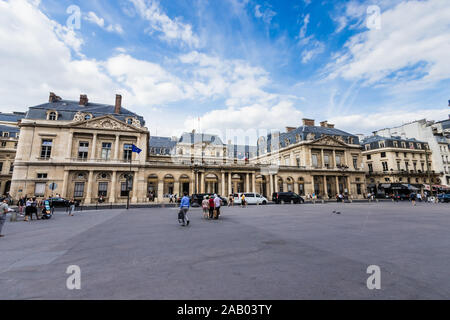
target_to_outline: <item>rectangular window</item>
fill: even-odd
[[[401,166],[400,162],[397,162],[397,170],[400,171],[401,171]]]
[[[35,190],[34,195],[38,197],[43,197],[45,194],[46,187],[46,183],[36,183],[35,186]]]
[[[10,171],[9,169],[10,174],[13,173],[14,169],[14,165],[12,163],[10,166]]]
[[[340,155],[336,155],[336,165],[339,166],[341,165],[341,156]]]
[[[381,158],[386,158],[386,152],[381,152]]]
[[[373,172],[373,165],[372,164],[368,164],[368,166],[369,172]]]
[[[38,173],[37,176],[38,179],[47,179],[48,175],[47,173]]]
[[[422,163],[421,164],[421,168],[423,173],[425,170],[424,165],[426,164]]]
[[[358,184],[356,185],[357,189],[357,194],[360,195],[362,194],[361,184]]]
[[[78,155],[78,159],[85,160],[88,158],[89,144],[89,142],[79,142]]]
[[[44,159],[49,159],[51,155],[52,146],[52,142],[54,141],[45,139],[43,141],[42,139],[41,154],[41,158]]]
[[[312,154],[312,166],[314,167],[318,167],[318,158],[316,154]]]
[[[367,155],[367,160],[371,160],[371,155]]]
[[[329,156],[328,155],[324,155],[324,163],[325,167],[327,167],[328,169],[329,165]]]
[[[4,141],[1,143],[1,147],[6,147],[7,143],[8,142]]]
[[[111,149],[112,143],[102,143],[102,149],[101,158],[104,160],[109,160],[111,155]]]
[[[353,163],[354,169],[358,169],[358,162],[357,159],[358,161],[357,157],[353,157]]]
[[[126,182],[122,182],[121,185],[121,197],[127,197],[128,195],[127,184]]]
[[[301,162],[300,158],[296,158],[296,162],[298,168],[299,167],[301,166]]]
[[[98,194],[99,198],[100,196],[107,197],[108,183],[109,182],[99,182],[98,189]]]
[[[74,193],[74,197],[78,198],[82,198],[84,194],[84,182],[76,182],[75,184]]]
[[[407,162],[405,162],[405,170],[408,171],[409,167],[409,163]]]
[[[0,162],[0,173],[2,171],[3,167],[3,162]]]
[[[382,162],[383,167],[383,171],[388,171],[388,163],[386,162]]]
[[[124,144],[124,160],[129,161],[132,159],[132,145],[130,144]]]

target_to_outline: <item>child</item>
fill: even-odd
[[[203,213],[203,217],[206,219],[210,218],[209,217],[209,203],[208,199],[209,197],[207,196],[205,197],[204,198],[202,202]]]

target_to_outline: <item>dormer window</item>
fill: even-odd
[[[90,114],[86,114],[84,117],[84,120],[87,121],[92,119],[92,116]]]
[[[132,118],[128,118],[127,120],[127,124],[130,125],[134,124],[133,123],[133,119]]]
[[[52,111],[48,113],[48,120],[52,121],[56,121],[57,119],[57,113],[54,111]]]
[[[9,137],[9,135],[10,137],[9,132],[3,132],[3,137]]]

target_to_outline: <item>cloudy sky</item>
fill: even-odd
[[[50,90],[66,99],[76,100],[82,92],[92,101],[113,104],[116,92],[123,94],[125,107],[144,116],[152,135],[175,135],[194,128],[204,131],[250,128],[280,129],[286,126],[299,126],[303,117],[331,121],[339,128],[354,133],[369,133],[374,130],[422,118],[441,120],[448,117],[450,93],[450,4],[448,0],[408,1],[384,0],[356,1],[308,0],[261,1],[257,0],[98,0],[82,1],[50,0],[0,0],[0,112],[23,111],[30,106],[46,102]]]

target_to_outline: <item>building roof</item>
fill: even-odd
[[[223,146],[224,144],[220,138],[219,136],[215,135],[199,133],[183,133],[178,142],[181,143],[193,144],[202,143],[204,142],[219,146]]]
[[[106,115],[112,115],[119,120],[125,122],[127,117],[135,117],[140,121],[142,126],[144,126],[145,122],[143,117],[122,107],[121,108],[120,114],[115,114],[115,106],[111,105],[87,102],[86,106],[80,105],[78,101],[66,100],[60,100],[30,107],[25,119],[47,119],[47,110],[54,110],[58,112],[58,120],[68,121],[72,120],[77,112],[91,113],[94,118]]]
[[[151,136],[149,141],[149,145],[150,147],[161,148],[167,148],[171,149],[175,147],[177,142],[168,137],[165,137]]]
[[[385,141],[391,141],[406,142],[425,143],[426,145],[426,142],[416,140],[415,138],[411,138],[405,139],[402,138],[397,136],[391,137],[385,137],[377,135],[366,138],[360,143],[364,145],[367,144],[369,144],[374,142]]]
[[[17,122],[24,118],[25,118],[26,114],[25,112],[20,112],[6,113],[0,112],[0,121],[11,122]]]

